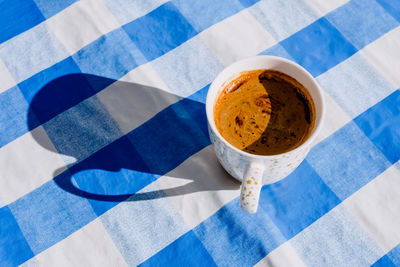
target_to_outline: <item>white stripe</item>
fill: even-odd
[[[131,266],[135,266],[146,260],[164,248],[189,230],[178,213],[167,199],[165,199],[157,181],[145,187],[130,198],[104,213],[100,218],[112,239],[126,261]],[[147,192],[151,198],[143,200],[136,197],[146,195]]]
[[[371,61],[374,65],[381,73],[384,76],[394,84],[398,89],[400,86],[400,49],[399,51],[400,43],[400,27],[398,27],[393,30],[387,33],[374,42],[365,47],[360,53],[364,55],[367,59]]]
[[[58,159],[54,160],[48,160],[53,153],[40,148],[40,145],[31,137],[31,133],[27,133],[0,149],[0,158],[9,158],[8,153],[15,154],[17,151],[22,162],[29,162],[29,164],[19,164],[19,168],[15,168],[15,165],[10,164],[11,167],[7,168],[7,176],[16,178],[5,180],[4,175],[0,177],[0,183],[4,183],[0,190],[0,194],[4,200],[4,204],[8,204],[33,190],[42,184],[54,178],[54,171],[60,168],[65,168],[65,163],[61,164]],[[129,119],[132,106],[128,101],[123,101],[121,105],[111,105],[112,97],[118,97],[117,93],[113,96],[111,87],[117,91],[126,92],[124,83],[119,81],[117,84],[113,84],[96,95],[102,102],[116,121],[124,133],[140,124],[164,108],[168,103],[173,104],[177,100],[168,97],[158,102],[159,108],[151,107],[146,107],[145,111],[137,120]],[[154,60],[133,70],[121,79],[121,81],[128,81],[146,85],[161,89],[158,95],[169,96],[161,91],[171,90],[157,74],[153,80],[152,78],[155,73],[153,69]],[[342,116],[327,116],[325,123],[324,129],[317,141],[317,143],[338,129],[342,125],[347,122],[348,118],[341,112]],[[394,39],[399,33],[399,27],[379,39],[372,44],[366,47],[369,53],[373,50],[375,43],[386,43]],[[32,182],[31,186],[25,187],[20,187],[20,182],[12,182],[27,179],[26,173],[32,174],[32,170],[29,166],[42,166],[33,169],[41,171],[36,174],[37,178],[31,180]],[[178,53],[183,54],[187,53],[196,48],[193,44],[186,42],[180,46]],[[23,154],[19,152],[24,150],[25,147],[31,147],[33,151],[42,151],[34,155],[27,153]],[[338,106],[333,102],[327,100],[327,105],[330,110],[332,108],[338,111]],[[168,60],[161,61],[157,63],[158,69],[161,69],[168,65]],[[176,73],[182,80],[186,77],[182,73],[187,69],[183,68]],[[174,58],[177,48],[167,53],[170,58]],[[202,88],[195,88],[191,86],[187,95]],[[213,76],[211,75],[205,82],[210,82]],[[118,89],[118,83],[124,86]],[[195,42],[200,42],[199,38],[195,39]],[[7,193],[9,187],[12,193]],[[19,187],[21,188],[17,190],[11,189]],[[149,94],[146,101],[152,96]],[[381,47],[376,46],[378,50]],[[190,84],[190,78],[187,83]],[[141,100],[135,100],[137,103]],[[207,68],[206,64],[203,68]],[[6,173],[2,171],[1,174]]]
[[[317,80],[326,93],[328,93],[352,119],[357,116],[389,95],[396,89],[396,86],[382,76],[376,67],[369,62],[361,53],[356,53],[344,61],[317,77]]]
[[[312,8],[316,10],[320,16],[323,16],[335,9],[349,2],[349,0],[328,0],[330,1],[322,0],[306,0]]]
[[[67,163],[77,163],[76,159],[68,156],[55,153],[56,149],[48,137],[42,126],[39,127],[14,140],[0,149],[0,195],[2,199],[2,205],[6,205],[14,201],[37,188],[54,177],[66,168]],[[145,122],[167,106],[174,103],[180,99],[165,91],[167,87],[163,82],[156,74],[149,64],[146,64],[134,69],[120,80],[137,81],[138,83],[127,82],[123,81],[117,81],[93,97],[81,102],[83,104],[97,97],[107,109],[109,113],[116,121],[124,134],[130,131]],[[65,113],[63,113],[46,123],[50,123]],[[68,110],[72,112],[79,106],[74,106]],[[161,87],[161,90],[150,85],[155,85]]]
[[[1,62],[0,65],[0,78],[4,78],[3,82],[0,86],[0,91],[8,89],[14,85],[65,59],[73,52],[81,49],[91,42],[118,27],[118,23],[115,18],[100,0],[87,0],[76,2],[53,16],[28,30],[6,41],[0,45],[0,60],[4,62],[15,81],[10,83],[10,78],[6,72],[2,73]],[[123,22],[122,24],[133,20],[150,12],[166,1],[162,0],[152,4],[144,4],[142,8],[136,9],[137,15],[129,17],[129,20]],[[56,50],[55,55],[43,54],[49,51],[48,47],[55,46],[52,50]],[[57,42],[60,39],[61,43]],[[1,76],[4,75],[7,79]]]
[[[399,191],[400,185],[400,172],[394,165],[388,169],[322,217],[275,250],[283,250],[282,246],[285,248],[293,246],[307,264],[311,266],[368,266],[384,255],[400,243],[400,234],[399,230],[400,220],[400,195]],[[264,258],[261,262],[269,262],[270,255],[285,253],[274,250]]]
[[[18,266],[23,267],[39,267],[39,263],[37,262],[35,258],[33,258],[29,259],[29,260],[25,262]]]
[[[149,86],[157,88],[165,91],[169,91],[169,90],[167,86],[151,65],[151,61],[131,71],[121,78],[120,81],[133,83],[140,84],[145,86]]]
[[[46,250],[37,255],[24,264],[24,266],[41,266],[45,267],[58,266],[60,267],[77,266],[128,266],[124,259],[118,250],[102,224],[100,219],[96,219],[85,226]]]
[[[43,22],[29,30],[24,32],[1,44],[0,45],[0,57],[17,83],[21,82],[44,69],[45,69],[64,59],[69,56],[67,52],[61,43],[57,39],[47,26],[46,22]]]
[[[2,200],[2,204],[6,205],[14,201],[55,177],[61,170],[66,168],[66,163],[77,163],[76,159],[63,155],[61,156],[66,162],[60,161],[61,157],[50,151],[55,151],[54,146],[45,134],[42,127],[34,132],[35,137],[42,135],[42,131],[46,139],[39,139],[42,144],[48,144],[48,149],[43,148],[32,136],[31,133],[27,133],[11,142],[0,149],[0,159],[6,159],[1,161],[0,166],[2,170],[0,174],[0,193]],[[171,94],[166,92],[168,88],[151,66],[152,63],[148,63],[133,70],[116,82],[92,97],[82,102],[86,102],[90,101],[94,98],[98,98],[118,124],[124,134],[135,128],[169,105],[173,104],[180,99]],[[76,3],[51,18],[58,21],[58,16],[62,18],[67,17],[69,13],[68,8],[74,10],[79,8],[81,4]],[[175,49],[166,54],[173,54],[169,57],[174,57],[173,53],[180,53],[192,50],[196,52],[192,46],[186,42],[180,50]],[[167,62],[159,61],[156,63],[159,68],[164,69]],[[191,87],[190,93],[201,89]],[[21,181],[27,180],[29,176],[29,182],[25,183],[21,187]],[[46,123],[49,124],[63,114],[59,114],[57,117]],[[67,110],[71,112],[78,107],[76,106]],[[25,150],[33,152],[20,153]],[[201,81],[207,83],[211,77],[206,81]],[[187,69],[180,69],[181,72]],[[18,168],[15,167],[18,162]]]
[[[167,92],[168,88],[152,67],[150,62],[137,68],[130,72],[121,79],[97,94],[98,97],[107,109],[110,114],[118,124],[123,134],[128,133],[152,117],[157,113],[172,104],[178,101],[178,97]]]
[[[179,100],[179,98],[169,93],[170,89],[158,75],[152,66],[156,65],[158,69],[165,70],[170,64],[170,58],[182,58],[181,63],[185,61],[189,64],[192,60],[186,55],[192,54],[197,56],[199,44],[201,47],[201,39],[197,36],[190,41],[164,55],[165,59],[159,59],[141,66],[133,70],[116,82],[94,96],[98,98],[118,124],[123,134],[127,133],[137,127],[163,109]],[[57,155],[43,148],[32,138],[29,132],[8,144],[0,150],[0,158],[7,158],[12,159],[14,164],[10,164],[2,173],[2,185],[0,191],[5,205],[10,203],[33,190],[53,178],[57,169],[66,167],[66,163],[61,163]],[[173,78],[172,85],[179,79],[179,83],[187,79],[182,87],[186,92],[186,96],[202,88],[195,87],[190,76],[184,75],[188,68],[173,68],[174,73],[178,78]],[[212,60],[200,61],[198,68],[204,75],[206,68],[211,74],[199,80],[201,87],[210,82],[216,72],[208,65]],[[51,18],[62,21],[69,17],[70,9],[73,14],[82,6],[75,4]],[[19,161],[10,156],[17,153],[20,160],[20,168],[15,168],[15,163]],[[25,148],[30,148],[35,154],[26,153],[21,155],[17,152],[24,151]],[[20,187],[20,181],[26,179],[30,176],[30,182]],[[68,159],[63,155],[67,163],[77,162],[72,158]],[[168,78],[169,72],[163,72]],[[16,177],[13,179],[6,179],[6,177]],[[50,145],[52,150],[55,151],[54,146]],[[28,162],[31,164],[25,164],[21,162]],[[92,97],[84,101],[90,101]],[[49,155],[54,159],[50,160]]]
[[[168,86],[170,92],[183,97],[187,97],[211,82],[215,77],[223,68],[222,64],[218,60],[207,47],[198,34],[192,38],[176,48],[161,56],[151,62],[152,67],[153,67]]]
[[[239,183],[226,173],[216,159],[212,146],[208,146],[185,161],[175,169],[144,188],[130,198],[101,216],[102,221],[126,260],[131,265],[139,264],[170,244],[182,235],[209,217],[240,194]],[[137,200],[145,197],[147,195],[152,198],[144,200]]]
[[[244,10],[214,25],[200,33],[199,35],[208,47],[221,62],[225,66],[226,66],[240,59],[247,57],[256,55],[267,49],[269,47],[276,43],[275,39],[259,24],[249,12],[248,10]]]
[[[316,78],[323,91],[326,107],[326,115],[323,127],[314,144],[317,144],[332,134],[365,110],[376,104],[399,87],[400,83],[396,85],[392,83],[389,75],[380,71],[383,63],[386,66],[395,66],[390,68],[391,71],[396,70],[396,65],[400,60],[400,53],[395,49],[386,49],[374,43],[387,45],[400,36],[400,27],[395,30],[393,30],[352,56]],[[387,53],[387,56],[392,55],[394,59],[398,58],[397,62],[380,62],[374,61],[372,54],[376,54]],[[352,69],[351,75],[348,75],[348,69]],[[333,92],[335,99],[329,94]],[[357,105],[353,104],[357,101]],[[347,113],[343,109],[348,111]]]
[[[212,146],[208,146],[199,152],[190,157],[175,169],[157,180],[158,183],[168,196],[168,198],[179,212],[189,227],[194,228],[200,223],[205,220],[229,202],[238,196],[240,192],[240,183],[230,176],[222,167],[219,163],[216,157]]]
[[[343,205],[365,230],[378,243],[384,254],[388,252],[400,243],[400,232],[399,228],[400,224],[400,171],[394,166],[392,166],[353,195],[344,201]]]
[[[210,216],[227,203],[239,195],[239,184],[223,170],[217,161],[210,145],[188,159],[175,169],[139,191],[136,195],[146,194],[153,195],[152,193],[163,189],[166,195],[161,191],[159,198],[140,201],[134,201],[135,196],[103,214],[100,218],[83,227],[65,239],[29,260],[28,263],[40,263],[40,266],[72,266],[98,266],[125,266],[118,251],[122,253],[130,265],[135,265],[144,261],[162,249],[192,228]],[[113,242],[107,235],[110,234],[118,248],[117,250]],[[100,220],[105,224],[106,232]],[[95,252],[88,255],[87,251]],[[167,223],[161,225],[162,221]]]
[[[287,242],[291,244],[299,254],[307,266],[330,266],[334,267],[341,266],[370,266],[384,254],[377,245],[360,226],[351,215],[349,215],[343,207],[343,205],[339,205],[326,214]]]
[[[120,27],[121,26],[113,16],[102,3],[101,1],[91,0],[86,0],[75,3],[56,15],[48,19],[46,23],[69,53],[71,55],[78,51],[85,46],[105,34]]]
[[[273,37],[267,32],[261,26],[253,17],[248,10],[244,10],[212,26],[201,33],[199,35],[205,43],[219,60],[225,65],[227,65],[238,59],[249,56],[258,54],[276,43]],[[337,104],[328,94],[324,93],[326,102],[327,114],[324,126],[320,134],[314,144],[319,142],[327,137],[350,121],[351,119]],[[347,2],[347,1],[335,1],[328,4],[320,3],[320,1],[314,1],[321,16]],[[297,25],[300,29],[302,25]]]
[[[54,177],[56,170],[60,171],[65,170],[65,163],[60,156],[56,153],[53,145],[49,139],[42,126],[40,126],[5,146],[0,149],[0,194],[4,205],[11,203],[27,193],[32,191],[49,180]],[[36,140],[40,140],[40,145]]]
[[[0,197],[0,208],[4,206],[8,204],[5,204],[3,200],[2,199],[1,194]]]
[[[115,119],[123,134],[127,133],[140,125],[168,106],[178,101],[179,97],[167,92],[169,89],[153,69],[151,63],[147,63],[138,67],[127,74],[118,81],[112,84],[94,96],[83,101],[79,104],[67,110],[68,113],[74,113],[80,106],[97,98],[101,101],[110,115]],[[45,144],[49,143],[46,149],[41,146],[31,135],[31,133],[26,133],[0,149],[0,158],[8,159],[2,161],[0,167],[9,162],[2,170],[0,178],[0,193],[4,205],[11,203],[20,197],[28,193],[55,177],[61,170],[66,168],[66,164],[76,163],[91,155],[87,155],[77,160],[66,155],[62,155],[63,163],[59,161],[61,157],[50,151],[55,151],[54,145],[48,139],[46,134],[46,140],[40,139],[40,143]],[[67,112],[63,112],[45,124],[51,125],[53,121],[58,120]],[[181,51],[190,51],[193,46],[185,44]],[[21,181],[25,181],[29,177],[29,182],[21,186]],[[163,68],[163,61],[157,63],[158,67]],[[23,153],[28,147],[32,153]],[[41,133],[36,133],[35,137],[40,137]],[[189,91],[196,91],[201,88],[196,88]],[[19,168],[14,167],[18,161]],[[38,131],[44,131],[41,126]],[[104,146],[96,148],[96,151],[102,148]],[[174,53],[175,49],[168,53]]]
[[[151,1],[133,0],[128,1],[124,0],[102,0],[104,3],[121,24],[125,24],[145,15],[153,10],[157,8],[166,2],[169,2],[166,0],[153,0]]]
[[[342,110],[338,104],[323,90],[323,95],[325,103],[325,119],[323,123],[323,127],[322,127],[320,132],[315,140],[313,145],[315,145],[331,135],[342,127],[352,119],[346,112]]]
[[[247,9],[265,29],[278,41],[280,41],[286,38],[310,24],[319,19],[320,15],[302,0],[289,1],[271,0],[262,0]]]
[[[107,212],[94,221],[83,227],[65,239],[29,260],[28,263],[39,263],[39,266],[72,266],[98,266],[125,266],[118,251],[122,253],[129,265],[137,265],[158,252],[195,226],[206,219],[230,201],[239,195],[239,183],[227,174],[217,161],[212,147],[208,146],[188,159],[166,175],[137,192],[136,196],[147,193],[152,196],[159,191],[159,198],[135,201],[135,195]],[[87,256],[87,251],[96,252]],[[100,221],[104,222],[105,231]],[[107,236],[110,235],[114,242]]]
[[[294,249],[290,244],[289,242],[285,242],[285,243],[281,245],[270,253],[256,264],[255,267],[260,267],[264,266],[273,267],[280,267],[278,266],[287,267],[291,266],[296,267],[306,267],[305,263],[302,260]]]
[[[1,93],[12,87],[16,85],[16,83],[14,79],[8,70],[6,66],[0,58],[0,93]]]
[[[332,134],[365,110],[376,104],[396,89],[400,84],[396,86],[389,80],[384,80],[389,76],[379,71],[381,67],[380,63],[372,60],[371,54],[378,53],[386,49],[373,45],[376,43],[383,43],[393,39],[392,34],[396,34],[400,37],[400,27],[383,36],[365,48],[326,72],[317,77],[317,80],[323,90],[326,107],[326,115],[323,127],[319,135],[315,140],[314,145],[320,142]],[[329,91],[335,94],[343,89],[344,88],[350,93],[336,95],[336,102],[333,97],[329,95]],[[394,55],[394,59],[397,53],[400,62],[400,53],[394,49],[391,50],[387,49],[386,52]],[[353,69],[351,75],[347,75],[348,69]],[[371,78],[374,82],[368,82]],[[344,107],[348,112],[343,111]],[[354,105],[355,101],[357,101],[357,105]],[[358,92],[361,96],[357,97]],[[369,72],[360,70],[369,70]],[[373,66],[369,66],[372,62]],[[396,67],[390,69],[396,69]]]

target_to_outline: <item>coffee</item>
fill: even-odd
[[[293,78],[281,72],[274,70],[254,70],[242,73],[236,78],[224,85],[214,107],[215,124],[222,137],[235,147],[246,152],[259,155],[272,155],[287,152],[301,145],[309,136],[314,126],[315,120],[315,106],[309,93],[303,85]]]

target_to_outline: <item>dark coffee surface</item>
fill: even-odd
[[[292,77],[274,70],[255,70],[241,73],[238,77],[224,87],[217,100],[214,109],[215,122],[218,130],[225,139],[234,146],[249,153],[261,155],[272,155],[287,152],[301,145],[309,136],[314,126],[315,116],[315,109],[314,104],[306,88]]]

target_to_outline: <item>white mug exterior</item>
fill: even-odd
[[[206,103],[206,111],[210,138],[214,146],[214,149],[220,162],[227,172],[239,181],[244,181],[246,173],[254,172],[254,168],[260,168],[262,184],[270,184],[278,181],[286,177],[297,168],[304,159],[309,151],[314,140],[321,128],[324,115],[324,102],[321,89],[311,74],[298,64],[283,58],[272,56],[262,55],[264,56],[256,56],[238,61],[224,69],[216,78],[210,86],[207,96]],[[308,139],[300,146],[288,152],[280,154],[264,156],[251,154],[240,150],[228,143],[221,135],[218,131],[215,124],[213,111],[216,100],[225,82],[230,81],[241,72],[258,69],[272,69],[280,71],[294,78],[307,88],[315,104],[316,118],[314,127]],[[255,197],[251,199],[252,203],[247,208],[242,206],[243,209],[249,212],[255,212],[258,205],[258,192]],[[242,185],[242,193],[245,192]]]

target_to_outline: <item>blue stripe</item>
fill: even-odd
[[[396,267],[396,266],[390,259],[387,255],[385,255],[382,257],[372,265],[370,266],[373,267]]]
[[[345,37],[349,41],[358,49],[362,48],[387,32],[399,25],[399,23],[374,0],[353,0],[339,8],[328,14],[326,17]],[[357,25],[356,31],[353,25]]]
[[[294,248],[294,250],[307,266],[322,266],[326,267],[349,266],[366,266],[372,263],[382,255],[382,251],[376,241],[368,235],[353,216],[349,214],[344,206],[340,205],[328,213],[288,241],[288,246]]]
[[[158,174],[164,174],[171,170],[173,167],[177,166],[187,158],[206,146],[210,144],[206,130],[206,122],[205,105],[191,100],[184,99],[162,111],[150,120],[127,135],[133,145],[153,173]]]
[[[22,263],[30,258],[34,256],[33,253],[25,239],[17,222],[11,212],[9,207],[0,208],[0,260],[1,266],[16,266]]]
[[[219,210],[212,216],[203,222],[193,230],[206,248],[213,258],[217,265],[236,266],[251,266],[258,262],[260,255],[264,255],[286,240],[268,215],[263,207],[255,214],[243,216],[243,212],[239,207],[239,200],[238,197]],[[179,239],[175,242],[175,246],[178,246]]]
[[[58,1],[38,0],[34,0],[36,4],[42,13],[45,18],[49,18],[54,15],[58,13],[72,4],[78,0],[66,0]]]
[[[362,53],[358,53],[339,65],[340,67],[335,68],[321,75],[317,79],[317,81],[327,94],[352,118],[356,117],[361,113],[393,92],[396,88],[386,79],[382,76],[378,69],[371,65]]]
[[[270,55],[282,57],[290,60],[295,61],[289,54],[285,48],[279,43],[277,43],[277,44],[267,49],[261,53],[259,54],[264,55]]]
[[[206,102],[206,98],[209,88],[210,84],[208,84],[201,89],[186,98],[188,99],[205,104]]]
[[[74,213],[72,215],[74,219],[72,220],[74,223],[63,228],[59,230],[54,224],[53,226],[53,221],[45,226],[46,227],[40,227],[40,225],[36,225],[31,229],[27,229],[26,225],[29,219],[33,216],[42,216],[42,214],[51,214],[49,213],[42,213],[42,211],[35,210],[34,205],[29,214],[25,214],[21,211],[24,207],[21,205],[14,205],[17,201],[10,205],[10,207],[13,206],[18,214],[21,215],[20,217],[23,222],[24,228],[23,232],[27,231],[29,233],[36,230],[37,227],[41,233],[46,237],[50,235],[52,236],[47,239],[39,242],[40,241],[33,239],[34,240],[26,239],[30,240],[30,243],[34,244],[35,252],[45,248],[50,245],[66,237],[70,233],[77,230],[90,220],[92,218],[82,218],[83,222],[79,222],[80,219],[78,215]],[[24,204],[28,205],[31,202],[27,200],[33,200],[37,201],[42,199],[41,195],[46,195],[42,194],[37,195],[38,193],[35,194],[36,191],[45,190],[57,191],[53,187],[48,185],[50,182],[49,183],[25,196],[24,198],[25,200]],[[54,221],[63,221],[64,214],[63,216],[54,218]],[[205,125],[202,126],[196,125],[197,129],[205,130]],[[87,207],[81,203],[77,203],[78,207],[83,208]],[[64,190],[60,190],[61,197],[63,194],[67,194]],[[194,115],[190,114],[191,117],[196,121],[197,119]],[[203,109],[204,111],[204,107],[197,106],[199,107],[195,109]],[[190,110],[186,110],[185,114],[191,111]],[[173,147],[173,143],[171,141],[171,147]],[[194,127],[193,125],[189,125],[189,127]],[[201,120],[205,121],[205,117]],[[202,147],[198,147],[199,151]],[[57,210],[56,214],[60,214]],[[74,205],[74,201],[69,201],[73,203]],[[45,187],[49,188],[44,190]],[[58,198],[58,195],[54,197]],[[33,197],[35,199],[29,199]],[[41,210],[43,208],[39,206]],[[85,210],[81,212],[86,212]],[[187,157],[191,155],[189,154]],[[288,231],[289,233],[292,231]],[[54,179],[57,180],[59,179]],[[50,211],[51,213],[51,208]],[[46,220],[41,220],[44,221]]]
[[[94,42],[86,46],[73,55],[72,57],[83,73],[98,75],[117,80],[134,68],[147,62],[136,46],[129,38],[123,29],[119,28],[101,37]],[[104,87],[95,88],[96,92],[104,89]]]
[[[97,215],[100,215],[138,191],[158,178],[176,167],[189,157],[210,144],[207,133],[206,117],[204,104],[188,99],[184,99],[160,112],[150,120],[118,140],[95,153],[85,160],[70,169],[81,192],[71,185],[70,178],[58,183],[59,186],[72,193],[80,195],[89,199]]]
[[[168,29],[162,26],[164,22],[162,18],[166,17],[169,19],[179,16],[176,11],[170,3],[166,3],[145,16],[130,23],[126,24],[127,32],[120,28],[103,36],[85,47],[72,56],[36,74],[30,78],[20,83],[22,92],[30,105],[35,94],[37,94],[41,88],[54,79],[59,78],[64,75],[84,72],[108,77],[101,80],[95,78],[93,82],[87,77],[92,88],[95,92],[88,88],[85,81],[73,82],[71,90],[85,88],[78,94],[74,93],[69,96],[70,101],[63,99],[63,106],[57,107],[58,93],[54,93],[53,98],[45,104],[53,103],[54,105],[46,109],[45,105],[41,105],[29,111],[26,107],[19,105],[12,106],[8,105],[4,106],[3,113],[9,114],[7,120],[0,120],[0,125],[5,129],[0,140],[0,147],[3,146],[29,131],[29,129],[23,127],[17,122],[26,120],[26,113],[30,113],[30,130],[56,116],[71,107],[105,88],[111,83],[112,79],[117,80],[134,68],[147,62],[142,53],[151,58],[151,52],[160,55],[167,52],[180,43],[184,43],[185,39],[193,37],[193,31],[183,18],[181,18],[181,23],[185,28],[184,32],[174,26],[170,20]],[[172,43],[166,43],[163,47],[156,46],[152,46],[151,51],[147,52],[146,48],[152,40],[159,42],[161,40],[148,37],[147,43],[137,39],[136,45],[128,36],[128,31],[134,40],[135,29],[140,32],[137,21],[141,21],[153,29],[162,30],[169,30],[168,36],[173,37],[178,33],[180,37],[179,41]],[[0,94],[0,103],[9,101],[8,96],[2,96],[6,94]],[[216,10],[213,6],[218,4],[213,2],[208,8]],[[36,117],[40,117],[39,121],[35,121],[35,109],[38,113]],[[160,14],[165,17],[155,17],[154,14]],[[20,94],[20,92],[11,92],[12,95]],[[220,16],[216,22],[225,18]],[[8,90],[18,90],[18,88],[11,88]],[[65,91],[65,97],[69,92]]]
[[[59,114],[81,102],[84,99],[88,98],[96,93],[89,84],[84,75],[75,75],[81,71],[71,58],[68,58],[45,70],[19,84],[19,87],[22,93],[29,104],[29,119],[28,121],[29,129],[33,129],[38,126],[45,123]],[[39,120],[32,120],[32,116],[36,117]]]
[[[371,266],[375,267],[379,267],[388,266],[388,267],[393,266],[400,266],[400,244],[399,244],[395,247],[385,255],[382,257]]]
[[[28,78],[46,68],[64,59],[69,55],[62,44],[51,30],[47,23],[41,23],[41,24],[28,31],[23,33],[8,41],[0,45],[0,57],[6,67],[16,82],[20,82]]]
[[[283,180],[277,183],[264,187],[260,204],[286,238],[289,239],[297,234],[341,202],[338,198],[309,164],[305,160],[293,173]]]
[[[246,7],[246,8],[251,6],[260,1],[258,0],[239,0],[240,3],[245,7]]]
[[[29,106],[21,92],[19,88],[16,86],[0,94],[0,122],[1,128],[0,137],[0,148],[23,134],[31,130],[26,123],[28,114],[26,111],[29,109]],[[35,116],[31,116],[31,121],[35,124],[37,124],[37,120]]]
[[[28,30],[41,22],[45,20],[45,19],[33,0],[21,0],[17,1],[11,0],[4,0],[0,2],[0,25],[2,25],[0,28],[0,44],[17,35],[23,32]]]
[[[307,163],[303,162],[301,166],[287,178],[272,185],[265,186],[261,193],[260,208],[256,214],[243,216],[243,212],[239,208],[238,198],[231,202],[222,208],[215,214],[193,230],[212,256],[217,265],[240,266],[251,266],[258,262],[262,256],[267,254],[281,244],[295,235],[341,202],[324,183]],[[180,238],[173,243],[174,247],[179,246]],[[157,254],[152,258],[161,258],[163,254]],[[164,251],[170,251],[169,246]],[[186,264],[191,263],[190,259]]]
[[[164,257],[169,258],[169,265],[176,266],[186,266],[190,265],[195,261],[190,257],[181,258],[179,254],[175,254],[176,251],[182,251],[188,247],[192,248],[205,247],[215,262],[219,266],[250,266],[256,264],[259,256],[264,254],[285,241],[285,239],[262,208],[255,214],[243,216],[243,212],[239,208],[238,198],[217,211],[217,213],[196,227],[193,231],[197,237],[191,240],[190,247],[186,243],[185,236],[179,238],[170,245],[152,257],[149,261],[142,264],[149,267],[151,263],[164,262]],[[192,230],[188,233],[192,236]],[[222,228],[226,231],[221,233]]]
[[[354,52],[350,45],[324,18],[314,23],[275,46],[281,51],[267,50],[265,53],[280,55],[287,58],[289,57],[306,67],[311,73],[315,75],[326,70],[344,60]],[[146,60],[142,57],[136,46],[128,41],[120,28],[115,31],[103,36],[74,55],[73,58],[83,72],[105,76],[117,80],[133,68],[145,63]],[[21,89],[30,104],[33,94],[39,90],[41,86],[55,78],[68,73],[79,72],[70,58],[67,59],[48,68],[35,75],[29,79],[21,83]],[[0,144],[0,147],[10,142],[29,131],[22,127],[18,127],[18,123],[11,123],[5,130],[3,140]],[[78,102],[82,101],[92,94],[83,93],[82,97],[75,95],[72,99],[71,103],[53,113],[49,113],[45,121],[50,119]],[[24,120],[25,116],[26,108],[20,107],[16,112],[8,111],[11,106],[6,106],[5,113],[14,114],[8,119],[17,121]],[[94,90],[97,92],[105,88],[109,83],[103,84],[91,84]],[[152,12],[167,13],[168,5],[167,8],[163,5]],[[341,48],[330,52],[329,49],[342,42],[343,40],[344,44]],[[226,13],[218,19],[223,19],[231,13]],[[323,38],[318,37],[315,31],[323,34]],[[1,103],[2,94],[0,94],[0,101]],[[236,6],[235,8],[229,10],[237,10]],[[15,90],[14,87],[8,90]],[[283,48],[287,49],[286,53],[283,49]],[[324,60],[320,60],[322,56]],[[42,80],[39,82],[34,80]],[[38,117],[42,117],[39,113]],[[36,124],[31,127],[39,125]]]
[[[88,199],[94,210],[97,216],[99,216],[119,203],[125,200],[138,191],[159,177],[160,176],[150,172],[149,168],[134,148],[126,135],[95,153],[87,159],[69,169],[74,176],[56,180],[58,186],[71,193]],[[73,181],[77,184],[78,188],[74,186]]]
[[[76,105],[73,109],[69,109],[43,125],[43,127],[53,144],[57,153],[63,155],[67,155],[74,158],[78,162],[86,158],[96,151],[111,143],[121,136],[122,134],[117,124],[108,111],[102,104],[97,97],[93,97]],[[64,157],[66,163],[71,161]],[[36,140],[40,143],[40,138],[36,138]]]
[[[194,231],[190,231],[185,234],[179,238],[180,242],[178,243],[183,245],[175,246],[173,243],[165,249],[155,255],[143,263],[138,266],[150,266],[148,267],[157,266],[187,266],[187,263],[190,262],[190,266],[217,266],[210,255],[193,232]]]
[[[242,10],[244,6],[236,0],[221,0],[217,1],[209,0],[198,1],[194,0],[174,0],[173,3],[190,23],[196,31],[200,32],[224,19],[237,13]]]
[[[390,166],[384,156],[377,151],[377,158],[369,158],[372,144],[365,141],[367,137],[362,138],[363,133],[358,129],[358,135],[354,136],[357,132],[354,127],[357,127],[354,122],[350,122],[331,136],[313,148],[306,160],[289,176],[283,180],[274,184],[263,187],[261,194],[260,208],[257,213],[256,217],[242,216],[237,198],[223,207],[215,214],[203,222],[193,230],[211,255],[217,264],[222,264],[228,261],[231,266],[249,266],[256,263],[275,248],[307,227],[341,202],[335,195],[337,191],[343,199],[355,192]],[[321,162],[328,165],[327,170],[333,172],[329,177],[317,166],[316,170],[310,167],[316,163]],[[327,178],[337,179],[342,184],[341,188],[331,183],[326,183]],[[184,247],[179,238],[170,245]],[[332,150],[336,157],[332,156],[331,149],[338,146],[348,148],[341,150]],[[359,174],[360,179],[352,180],[352,173]],[[251,233],[246,239],[241,236]],[[391,102],[395,107],[400,104]],[[374,160],[374,166],[368,163]],[[359,172],[367,166],[366,171]],[[345,137],[353,136],[350,140]],[[349,163],[343,166],[342,162]],[[242,225],[241,220],[246,220]],[[268,229],[266,234],[263,229]],[[169,250],[168,246],[163,250]],[[345,181],[350,178],[350,182]],[[350,186],[345,185],[348,182]],[[258,252],[253,254],[254,250]],[[158,257],[157,253],[154,257]]]
[[[94,220],[96,217],[87,199],[69,193],[65,191],[57,185],[58,180],[64,179],[71,175],[67,170],[53,180],[46,183],[42,186],[9,205],[10,210],[11,210],[29,245],[35,255],[53,245],[71,234],[88,223]],[[7,242],[14,243],[14,238],[9,238]],[[13,247],[11,251],[19,247]]]
[[[282,41],[281,44],[295,60],[298,63],[308,70],[313,76],[317,76],[338,64],[357,52],[356,48],[344,38],[340,32],[324,17],[305,28]],[[352,25],[352,27],[356,27],[356,25]]]
[[[388,160],[364,134],[352,120],[342,128],[318,144],[308,155],[307,160],[314,169],[335,194],[342,200],[344,200],[357,190],[380,174],[391,165]]]
[[[0,1],[0,25],[3,25],[0,29],[0,44],[19,34],[24,32],[43,22],[47,18],[49,18],[63,10],[75,2],[77,0],[50,1],[44,0],[22,0],[16,1],[10,0]]]
[[[400,266],[400,244],[399,244],[389,252],[386,254],[396,266]]]
[[[40,92],[40,91],[44,86],[57,78],[70,74],[76,73],[80,73],[80,69],[70,57],[66,59],[61,61],[51,67],[46,69],[35,75],[29,78],[18,84],[18,86],[21,90],[21,91],[28,103],[31,103],[35,95]],[[53,114],[50,118],[55,116],[57,114]],[[61,89],[62,91],[66,91],[65,89]],[[75,88],[71,88],[72,90]]]
[[[399,21],[400,21],[400,3],[399,1],[387,0],[377,0],[378,3],[389,13],[396,19]]]
[[[67,171],[60,174],[52,180],[9,205],[35,255],[65,238],[159,177],[175,168],[187,158],[210,144],[206,130],[205,105],[189,99],[184,99],[170,106],[136,129],[95,153],[88,158],[73,166]],[[54,142],[55,138],[59,138],[59,133],[54,133],[47,131],[49,138]],[[67,155],[78,157],[74,152],[68,151]],[[70,140],[73,146],[84,147]],[[75,132],[76,128],[67,127]],[[35,215],[35,221],[30,222]]]
[[[166,3],[145,16],[123,26],[122,28],[127,32],[129,36],[142,52],[149,61],[155,59],[173,49],[196,35],[197,33],[172,3]]]
[[[400,90],[397,90],[385,99],[362,114],[357,117],[354,121],[370,139],[390,161],[393,164],[400,160]]]

